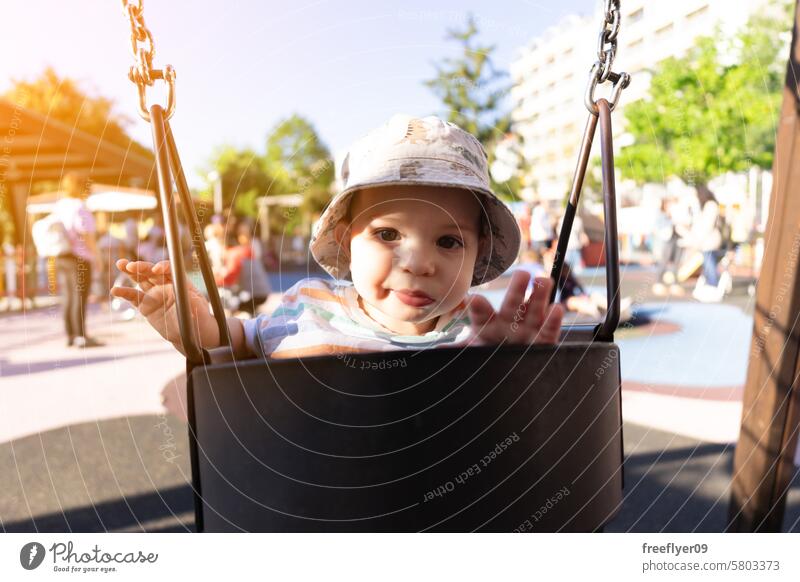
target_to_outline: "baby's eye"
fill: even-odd
[[[463,247],[463,243],[455,237],[451,236],[444,236],[439,239],[439,244],[447,249],[453,249]]]
[[[396,230],[392,229],[379,229],[374,233],[383,241],[387,242],[391,242],[396,241],[399,233]]]

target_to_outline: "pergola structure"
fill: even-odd
[[[30,225],[26,217],[26,207],[29,195],[36,183],[59,181],[66,172],[76,171],[86,174],[94,180],[117,185],[128,185],[146,188],[156,183],[154,158],[132,148],[133,140],[124,146],[85,132],[62,122],[23,107],[19,104],[0,98],[0,241],[11,239],[16,248],[16,272],[4,273],[3,280],[9,288],[4,291],[26,298],[33,297],[36,286],[35,251],[30,241]],[[9,222],[13,224],[13,237],[6,232]]]
[[[8,100],[0,99],[0,199],[13,218],[16,243],[21,244],[25,238],[26,226],[26,202],[33,185],[43,181],[58,181],[68,171],[78,171],[91,176],[93,180],[109,184],[130,185],[146,188],[155,183],[153,156],[146,156],[131,148],[132,142],[125,147],[22,107]]]

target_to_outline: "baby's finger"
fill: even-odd
[[[170,275],[171,271],[170,260],[164,260],[155,264],[152,269],[153,273],[161,275]]]
[[[552,304],[547,310],[545,319],[538,333],[534,339],[534,343],[541,344],[554,344],[559,341],[564,311],[562,304]]]
[[[469,309],[470,321],[473,326],[482,326],[491,320],[495,313],[491,303],[484,297],[480,295],[476,295],[471,297],[468,305]]]
[[[545,277],[537,277],[534,281],[533,290],[529,302],[529,308],[526,317],[526,325],[535,328],[540,327],[544,319],[546,309],[549,302],[549,298],[553,283],[552,279]]]
[[[158,263],[153,266],[150,281],[153,285],[162,285],[172,283],[172,276],[170,264],[168,260],[166,260]]]
[[[125,266],[125,271],[132,279],[138,283],[148,279],[152,274],[152,264],[145,261],[133,261],[127,263]]]
[[[498,343],[506,337],[506,331],[508,324],[498,317],[489,301],[483,296],[476,295],[471,300],[469,304],[470,312],[470,320],[472,331],[481,341],[489,344]]]
[[[138,307],[144,299],[145,293],[141,290],[130,287],[115,286],[111,290],[111,296],[118,297],[127,301]]]
[[[518,270],[513,273],[504,299],[499,312],[500,317],[505,321],[509,322],[521,320],[526,309],[525,302],[525,296],[531,275],[526,271]]]

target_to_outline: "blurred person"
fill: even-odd
[[[674,200],[665,198],[662,202],[659,214],[656,223],[655,238],[661,243],[658,254],[659,265],[655,282],[651,288],[655,295],[666,295],[668,287],[670,293],[678,296],[683,295],[683,288],[678,284],[677,271],[680,264],[682,249],[679,243],[680,239],[674,218],[677,206]]]
[[[155,223],[148,232],[144,240],[139,244],[138,253],[140,260],[152,262],[158,262],[168,258],[164,230],[159,223]]]
[[[720,279],[718,269],[719,255],[722,244],[722,235],[720,225],[720,214],[719,205],[714,195],[707,186],[701,184],[696,187],[697,197],[700,211],[692,220],[691,229],[687,232],[684,244],[702,253],[703,257],[703,268],[702,275],[698,280],[692,296],[703,302],[720,302],[726,290],[719,286]]]
[[[114,236],[109,227],[100,237],[97,242],[98,252],[100,259],[101,269],[98,281],[99,286],[98,297],[104,298],[108,298],[108,294],[113,284],[113,280],[116,276],[114,265],[119,258],[129,258],[126,249],[125,241]]]
[[[566,310],[598,319],[604,315],[608,308],[606,295],[599,293],[588,293],[578,280],[573,274],[570,264],[566,260],[563,264],[556,295],[556,301],[560,302]],[[622,297],[620,301],[620,322],[627,321],[631,316],[631,309],[632,301],[630,297]],[[556,250],[551,248],[546,251],[542,258],[547,273],[551,273],[553,266]]]
[[[306,248],[305,239],[303,235],[302,227],[298,226],[294,230],[293,236],[291,240],[291,246],[294,263],[299,266],[304,264],[306,259]]]
[[[245,222],[237,225],[237,237],[236,244],[227,248],[224,254],[223,268],[215,274],[217,286],[228,288],[236,299],[236,309],[254,316],[258,307],[268,299],[270,291],[267,275],[262,265],[255,257],[250,226]]]
[[[523,203],[519,212],[516,216],[521,233],[521,250],[523,253],[530,248],[531,244],[530,234],[532,215],[532,209],[530,205],[526,203]]]
[[[55,205],[53,213],[62,224],[70,244],[71,250],[55,258],[56,270],[61,296],[65,331],[67,336],[67,345],[84,348],[102,346],[102,343],[88,336],[86,326],[86,314],[93,273],[99,273],[102,269],[96,241],[96,226],[94,218],[86,204],[86,200],[91,192],[91,180],[87,175],[71,172],[63,177],[61,185],[63,196]]]
[[[551,246],[554,238],[553,223],[553,219],[542,201],[537,198],[534,202],[531,213],[529,232],[530,242],[532,250],[542,253]]]
[[[576,212],[571,230],[565,255],[565,262],[569,264],[572,272],[576,275],[580,275],[584,268],[584,264],[582,256],[582,250],[584,246],[588,245],[589,239],[585,231],[582,218]],[[559,221],[558,233],[563,229],[564,216],[563,214]]]
[[[225,230],[222,224],[214,222],[208,225],[204,228],[205,247],[214,273],[220,273],[224,264],[224,255],[226,246],[225,241]]]

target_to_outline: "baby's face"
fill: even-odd
[[[452,310],[465,298],[471,282],[479,246],[481,208],[473,193],[460,189],[423,186],[388,186],[358,191],[351,203],[349,228],[344,220],[337,227],[337,238],[346,254],[349,249],[352,281],[367,314],[390,330],[406,335],[418,335],[434,329],[439,316]]]

